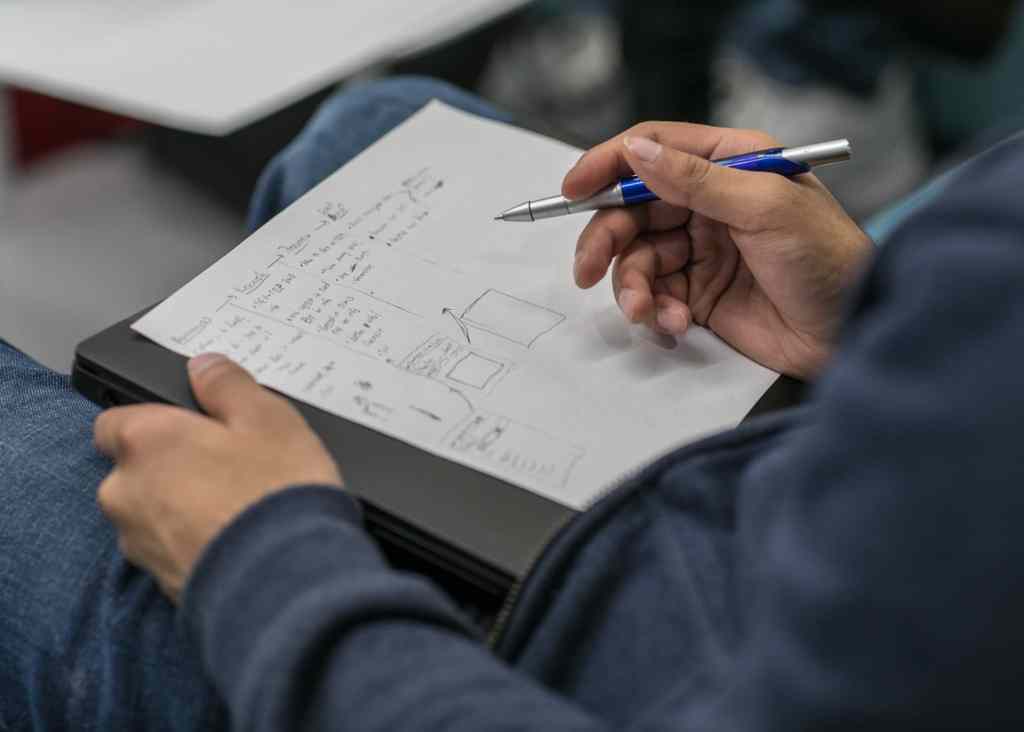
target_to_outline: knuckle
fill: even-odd
[[[97,446],[108,447],[114,447],[109,444],[112,440],[116,440],[124,423],[131,420],[138,407],[112,407],[100,413],[95,419],[93,425],[93,436]]]
[[[713,170],[713,164],[704,158],[692,155],[687,157],[691,166],[689,172],[695,188],[702,188],[706,183]]]
[[[682,193],[689,199],[698,193],[705,186],[712,171],[711,163],[702,157],[684,154],[676,157],[673,176],[679,183],[682,188]]]
[[[102,446],[102,442],[105,436],[110,434],[110,420],[112,419],[111,412],[114,410],[106,410],[98,415],[94,421],[93,426],[93,439],[97,446]]]
[[[278,433],[284,430],[290,433],[301,432],[309,429],[306,420],[295,406],[287,398],[260,386],[258,392],[250,400],[250,408],[246,413],[247,417],[239,423],[248,431]]]
[[[103,513],[108,516],[112,516],[116,515],[119,502],[118,492],[116,488],[116,482],[109,477],[101,483],[97,492],[97,501],[100,508]]]
[[[215,389],[218,385],[238,375],[237,373],[240,369],[235,363],[226,358],[224,358],[210,365],[199,373],[194,379],[200,387],[206,389]]]
[[[119,422],[115,429],[115,438],[123,451],[127,453],[137,452],[145,449],[156,441],[160,440],[173,431],[177,422],[177,412],[174,408],[159,406],[154,406]]]
[[[600,256],[605,260],[610,260],[614,255],[616,251],[616,236],[614,230],[609,227],[605,222],[599,222],[595,227],[589,240],[585,247],[587,251]]]
[[[590,254],[598,250],[597,249],[596,240],[598,236],[595,231],[592,229],[579,238],[576,248],[576,255],[586,254]]]
[[[634,125],[626,131],[625,136],[636,137],[645,137],[659,142],[661,135],[661,129],[665,123],[654,121],[644,121]]]
[[[98,432],[107,426],[107,422],[111,419],[111,415],[116,410],[113,408],[111,409],[107,409],[99,413],[94,420],[94,430]]]
[[[128,452],[133,452],[139,449],[145,442],[147,432],[144,419],[130,419],[121,421],[116,427],[115,432],[115,439],[123,451]]]
[[[798,195],[789,181],[779,178],[764,176],[755,194],[750,196],[739,223],[740,227],[747,230],[763,230],[777,228],[792,217],[793,212],[799,207]]]
[[[739,132],[749,139],[756,149],[761,149],[781,146],[782,144],[776,137],[764,131],[755,129],[746,129]]]
[[[627,136],[640,136],[649,134],[652,126],[651,122],[644,121],[636,124],[627,129],[624,134]]]
[[[304,419],[296,408],[288,399],[265,388],[261,388],[266,407],[270,411],[288,419],[296,419],[301,420],[304,424]]]

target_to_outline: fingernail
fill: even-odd
[[[642,161],[648,163],[653,163],[658,159],[663,149],[662,145],[647,138],[641,137],[625,137],[624,143],[628,150],[636,157]]]
[[[618,300],[620,308],[628,318],[633,319],[638,299],[638,295],[633,291],[629,289],[624,289],[620,291]]]
[[[680,309],[673,307],[663,307],[658,310],[656,321],[659,327],[668,332],[673,334],[677,334],[683,332],[687,328],[688,324],[686,316]]]
[[[188,362],[187,366],[189,373],[194,376],[199,374],[216,364],[227,359],[225,355],[217,353],[204,353],[191,358]]]

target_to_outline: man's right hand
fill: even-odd
[[[790,180],[775,174],[740,171],[712,164],[708,160],[779,146],[779,142],[762,133],[679,123],[644,123],[588,151],[565,178],[562,193],[573,200],[586,197],[624,177],[636,173],[661,200],[644,205],[598,212],[579,237],[574,272],[579,287],[592,288],[612,266],[612,284],[617,302],[628,319],[667,334],[682,335],[693,321],[710,328],[737,350],[775,370],[808,380],[819,372],[831,354],[846,292],[858,278],[875,247],[815,176],[807,173]]]

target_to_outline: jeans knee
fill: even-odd
[[[435,98],[453,103],[464,98],[471,98],[470,94],[447,82],[429,77],[408,75],[370,81],[352,87],[346,92],[364,103],[375,104],[393,100],[400,100],[409,107],[422,107]]]
[[[410,75],[393,77],[360,83],[344,88],[325,101],[309,125],[309,131],[313,134],[322,133],[335,135],[342,122],[350,122],[355,119],[379,119],[382,125],[395,124],[436,99],[456,108],[482,116],[509,121],[508,117],[482,99],[471,93],[444,81],[428,77]]]
[[[403,76],[367,82],[346,87],[326,100],[300,135],[273,160],[261,179],[253,198],[249,221],[250,231],[256,228],[392,129],[403,122],[432,100],[437,99],[466,112],[509,122],[508,117],[483,100],[446,82],[424,77]]]

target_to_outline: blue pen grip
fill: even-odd
[[[768,172],[790,177],[810,172],[812,168],[805,163],[795,162],[781,156],[782,147],[770,150],[764,150],[712,161],[717,164],[732,168],[755,172]],[[658,199],[657,195],[650,191],[638,176],[621,179],[620,184],[625,205],[634,205]]]
[[[770,172],[789,177],[810,172],[811,168],[808,164],[789,160],[781,155],[782,148],[775,148],[712,161],[717,164],[736,169],[757,172]]]
[[[639,177],[634,176],[630,178],[621,179],[620,184],[625,205],[634,205],[658,199],[657,195],[650,191]]]

